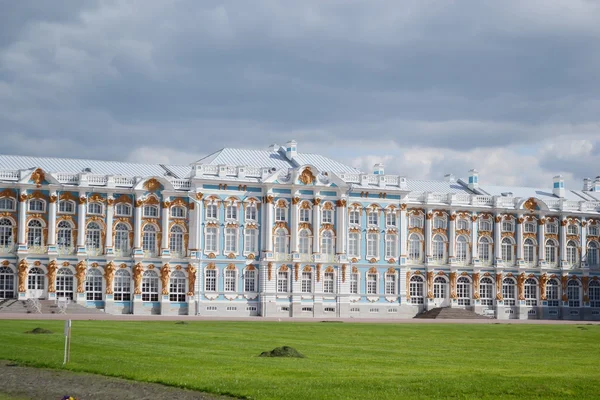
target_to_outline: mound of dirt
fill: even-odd
[[[25,332],[25,333],[32,334],[50,334],[55,333],[49,330],[37,327],[30,331]]]
[[[284,357],[301,358],[305,358],[305,356],[298,352],[295,348],[287,346],[278,347],[270,351],[264,352],[260,354],[260,357]]]

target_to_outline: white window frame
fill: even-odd
[[[75,214],[76,206],[75,202],[71,200],[59,200],[58,205],[58,210],[57,210],[59,214]]]
[[[29,212],[40,213],[44,213],[46,210],[46,203],[44,200],[38,199],[30,199],[28,202],[28,208],[27,208]],[[34,203],[35,204],[39,205],[39,207],[33,207]]]
[[[372,232],[368,232],[366,236],[366,256],[368,260],[372,258],[379,259],[379,233]]]
[[[97,202],[88,202],[87,205],[87,214],[92,215],[103,215],[103,206],[101,203]]]
[[[159,218],[160,214],[160,212],[158,206],[154,205],[145,205],[143,208],[143,217],[150,218]]]
[[[132,215],[132,208],[130,204],[126,203],[117,203],[115,206],[115,216],[122,217],[128,217]]]
[[[409,285],[410,303],[413,304],[424,304],[424,285],[425,285],[423,277],[420,275],[412,275],[409,281]]]

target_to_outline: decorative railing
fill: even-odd
[[[76,184],[79,182],[79,178],[78,174],[66,173],[58,173],[53,175],[60,183],[72,184]]]
[[[57,246],[57,253],[60,255],[70,255],[75,253],[76,248],[72,246],[59,246],[61,245]]]
[[[126,257],[131,255],[132,254],[131,249],[114,249],[114,255],[120,257]]]
[[[276,261],[291,261],[291,254],[283,253],[273,253],[273,259]]]
[[[153,258],[157,257],[158,253],[157,251],[145,250],[143,252],[143,257],[148,258]]]
[[[171,179],[170,181],[172,185],[173,185],[175,189],[189,189],[191,188],[191,184],[190,180],[186,179]]]
[[[17,247],[13,244],[9,245],[4,245],[0,246],[0,254],[11,254],[15,252],[16,248]]]
[[[19,180],[19,172],[17,171],[9,171],[3,170],[5,171],[0,171],[0,179],[5,180]]]
[[[134,178],[118,176],[115,176],[114,179],[114,184],[117,186],[132,186],[135,184],[135,180]]]
[[[97,256],[102,255],[102,248],[100,247],[89,247],[85,249],[88,256]]]
[[[44,246],[37,245],[33,246],[28,246],[28,252],[31,254],[45,254],[47,251],[47,246]]]

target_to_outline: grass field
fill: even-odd
[[[600,325],[523,325],[495,324],[491,325],[300,323],[246,322],[193,322],[183,325],[167,322],[73,321],[72,358],[68,369],[191,388],[203,391],[256,399],[297,399],[502,398],[600,398]],[[36,366],[61,368],[63,347],[63,324],[59,321],[0,321],[0,358]],[[261,352],[282,345],[292,346],[308,357],[303,359],[258,358]],[[36,326],[57,332],[50,335],[23,334]]]

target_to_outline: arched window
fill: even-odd
[[[360,210],[350,210],[349,213],[349,224],[354,225],[360,225]]]
[[[218,250],[218,228],[213,226],[206,228],[205,247],[205,251],[210,252],[217,252]]]
[[[251,253],[256,255],[258,251],[258,230],[254,229],[246,228],[244,232],[245,233],[244,240],[244,253],[248,254]]]
[[[72,231],[72,227],[70,223],[66,221],[60,221],[57,226],[57,244],[60,249],[64,249],[64,251],[69,251],[69,249],[72,249],[73,245]]]
[[[325,272],[323,278],[323,292],[326,293],[331,294],[335,292],[335,287],[334,282],[335,284],[334,276],[334,272]]]
[[[103,278],[101,272],[96,268],[91,268],[86,275],[86,280],[85,284],[86,288],[86,300],[91,301],[102,301],[102,282]]]
[[[600,232],[600,226],[597,221],[595,224],[589,226],[588,231],[588,235],[591,236],[599,236]]]
[[[287,232],[283,229],[277,229],[275,233],[274,242],[274,247],[275,253],[277,253],[281,255],[286,254],[288,253],[287,248],[288,248],[287,243]]]
[[[87,213],[91,215],[101,215],[103,210],[102,204],[95,202],[89,202],[87,206]]]
[[[567,226],[567,234],[570,235],[578,235],[579,233],[579,228],[577,224],[576,223],[572,223]]]
[[[120,269],[116,271],[114,281],[114,301],[131,301],[131,279],[130,275],[128,271],[124,269]]]
[[[596,308],[600,308],[600,281],[598,280],[592,280],[589,284],[588,291],[588,295],[590,303],[590,307]]]
[[[420,237],[415,233],[411,233],[408,239],[408,257],[411,261],[418,262],[422,262],[422,241]]]
[[[373,211],[368,211],[367,216],[367,221],[368,225],[377,226],[378,224],[378,220],[379,212],[376,210],[371,210]]]
[[[115,215],[118,216],[122,216],[126,217],[127,216],[131,216],[132,212],[131,206],[129,204],[125,203],[117,203],[115,207]]]
[[[483,219],[483,218],[479,220],[479,231],[486,232],[491,232],[492,230],[492,223],[490,218],[486,219]]]
[[[148,270],[143,273],[142,278],[142,301],[151,302],[157,302],[159,298],[159,280],[158,276],[156,272],[152,270]]]
[[[460,263],[466,263],[468,259],[468,240],[465,236],[461,235],[457,237],[456,242],[456,261]]]
[[[15,202],[12,198],[4,197],[0,199],[0,211],[14,211],[15,209]]]
[[[217,271],[214,267],[208,267],[205,271],[205,291],[208,292],[216,292],[217,290]]]
[[[333,232],[330,230],[325,230],[322,232],[321,239],[321,250],[323,254],[330,256],[334,255],[334,251]]]
[[[439,300],[443,300],[447,299],[448,295],[448,289],[447,291],[448,284],[446,278],[445,278],[441,276],[437,276],[434,280],[434,285],[433,290],[434,298],[439,301]]]
[[[256,271],[253,266],[252,269],[249,266],[244,272],[244,282],[245,292],[256,292]]]
[[[252,204],[247,204],[245,210],[245,220],[248,221],[256,221],[257,219],[257,209],[256,205],[251,203]]]
[[[28,222],[27,233],[27,243],[30,250],[31,251],[36,253],[41,252],[43,245],[44,247],[43,227],[42,222],[38,220],[31,220]]]
[[[570,307],[581,307],[581,287],[579,282],[575,279],[570,279],[567,285],[567,289],[568,305]]]
[[[462,218],[457,220],[457,229],[460,230],[469,230],[469,223],[466,219]]]
[[[504,219],[502,223],[502,232],[514,232],[514,221],[512,220],[508,220]]]
[[[579,258],[578,255],[578,247],[577,245],[574,241],[570,240],[572,241],[568,241],[566,250],[567,250],[566,256],[566,260],[568,264],[569,265],[574,266],[578,265]]]
[[[312,271],[310,268],[306,268],[302,273],[301,280],[301,292],[304,293],[310,293],[313,291],[312,286]]]
[[[352,232],[348,234],[348,256],[350,257],[359,258],[360,256],[360,233],[356,232]]]
[[[390,233],[389,233],[385,235],[385,255],[386,259],[396,258],[398,253],[398,235]]]
[[[178,225],[173,225],[170,230],[169,245],[170,251],[172,255],[177,256],[184,256],[185,252],[184,247],[184,231],[182,227]]]
[[[322,212],[322,223],[333,223],[333,210],[331,209],[323,209]]]
[[[42,291],[45,289],[44,278],[44,273],[42,269],[37,267],[34,267],[29,270],[28,275],[28,287],[27,285],[28,290]]]
[[[209,219],[217,219],[218,217],[218,205],[213,203],[206,205],[206,218]]]
[[[289,292],[289,271],[290,270],[281,268],[278,272],[277,277],[277,292],[281,293],[285,293]]]
[[[366,256],[368,259],[373,258],[378,258],[379,256],[379,234],[375,232],[371,232],[366,234],[366,246],[367,244],[366,252]]]
[[[115,237],[114,250],[116,254],[121,256],[130,254],[130,240],[129,236],[130,232],[129,228],[126,224],[122,223],[118,223],[115,227]]]
[[[0,299],[11,298],[15,298],[15,274],[9,267],[3,266],[0,269]]]
[[[29,202],[29,208],[28,206],[29,211],[34,212],[44,212],[45,210],[45,202],[41,200],[37,199],[31,199]]]
[[[598,243],[594,241],[590,241],[588,244],[587,255],[587,260],[588,266],[593,267],[597,267],[599,264],[599,247]]]
[[[157,206],[151,205],[145,205],[143,209],[143,216],[145,217],[154,218],[158,218],[159,214],[159,211]]]
[[[169,288],[169,300],[172,302],[186,302],[186,277],[184,272],[177,270],[172,273],[170,277]]]
[[[552,278],[547,281],[546,288],[546,296],[549,307],[559,307],[560,291],[560,287],[559,283],[557,279]]]
[[[73,299],[73,287],[74,289],[73,280],[73,273],[70,269],[66,268],[61,268],[57,271],[56,280],[56,286],[55,284],[56,291],[56,295],[58,299],[63,298]]]
[[[483,235],[479,240],[478,250],[480,262],[484,265],[490,265],[492,260],[492,246],[491,239]]]
[[[185,218],[186,214],[186,210],[184,207],[178,206],[173,206],[171,209],[171,217],[174,218]]]
[[[529,238],[526,238],[523,245],[524,255],[524,262],[530,265],[531,265],[535,264],[536,260],[536,245],[533,239]]]
[[[503,296],[504,300],[504,304],[508,306],[514,306],[516,303],[516,281],[512,278],[508,277],[504,279],[502,285]]]
[[[555,265],[557,264],[558,256],[558,247],[556,241],[552,239],[550,239],[546,241],[546,262],[550,265]]]
[[[514,262],[514,248],[513,243],[510,238],[503,238],[501,244],[502,260],[505,264],[512,265]]]
[[[227,292],[236,292],[237,288],[237,270],[234,268],[230,268],[228,267],[224,272],[224,290]]]
[[[367,275],[366,283],[367,289],[367,295],[374,295],[378,294],[378,274],[374,272],[368,272]]]
[[[309,231],[306,229],[302,229],[299,234],[299,253],[305,255],[309,255],[312,253],[311,244],[311,239]]]
[[[224,249],[225,253],[238,253],[238,229],[235,227],[225,227],[225,244]]]
[[[413,275],[410,279],[409,284],[409,288],[410,298],[411,304],[423,304],[424,300],[424,280],[422,276],[418,275]]]
[[[386,226],[389,227],[397,227],[397,217],[396,212],[392,211],[386,213]]]
[[[492,279],[489,277],[483,277],[480,281],[479,289],[480,301],[482,305],[487,306],[493,306],[494,298],[494,287]]]
[[[457,299],[458,305],[470,306],[471,302],[471,283],[468,277],[462,276],[457,279]]]
[[[524,292],[525,302],[526,306],[537,306],[537,281],[532,278],[527,278],[524,283]]]
[[[0,218],[0,248],[12,249],[14,241],[13,236],[13,231],[14,227],[13,226],[12,221],[7,218]]]
[[[433,261],[437,263],[442,263],[445,259],[445,242],[444,238],[440,235],[435,235],[432,239],[432,253]]]
[[[231,205],[227,205],[225,209],[225,218],[229,220],[237,220],[238,216],[238,210],[236,205],[230,204]]]
[[[143,251],[149,256],[155,256],[157,252],[157,231],[155,227],[150,224],[146,224],[143,229],[142,246]]]
[[[101,233],[102,231],[99,224],[95,222],[91,222],[87,225],[86,236],[86,250],[89,254],[96,255],[100,253],[102,247],[101,238]]]
[[[423,218],[422,216],[418,216],[412,215],[414,216],[410,216],[409,221],[409,228],[423,228]]]
[[[527,222],[525,223],[524,224],[524,233],[536,233],[537,228],[537,224],[534,222]]]
[[[385,277],[385,295],[390,296],[395,296],[397,293],[397,281],[396,274],[391,272],[386,272]]]
[[[58,211],[59,213],[70,214],[74,214],[75,212],[75,202],[71,200],[60,200],[58,206]]]
[[[547,222],[545,225],[545,233],[548,234],[558,234],[558,224],[555,222]]]
[[[447,224],[447,220],[445,217],[441,217],[437,216],[433,218],[433,228],[436,229],[446,229]]]

